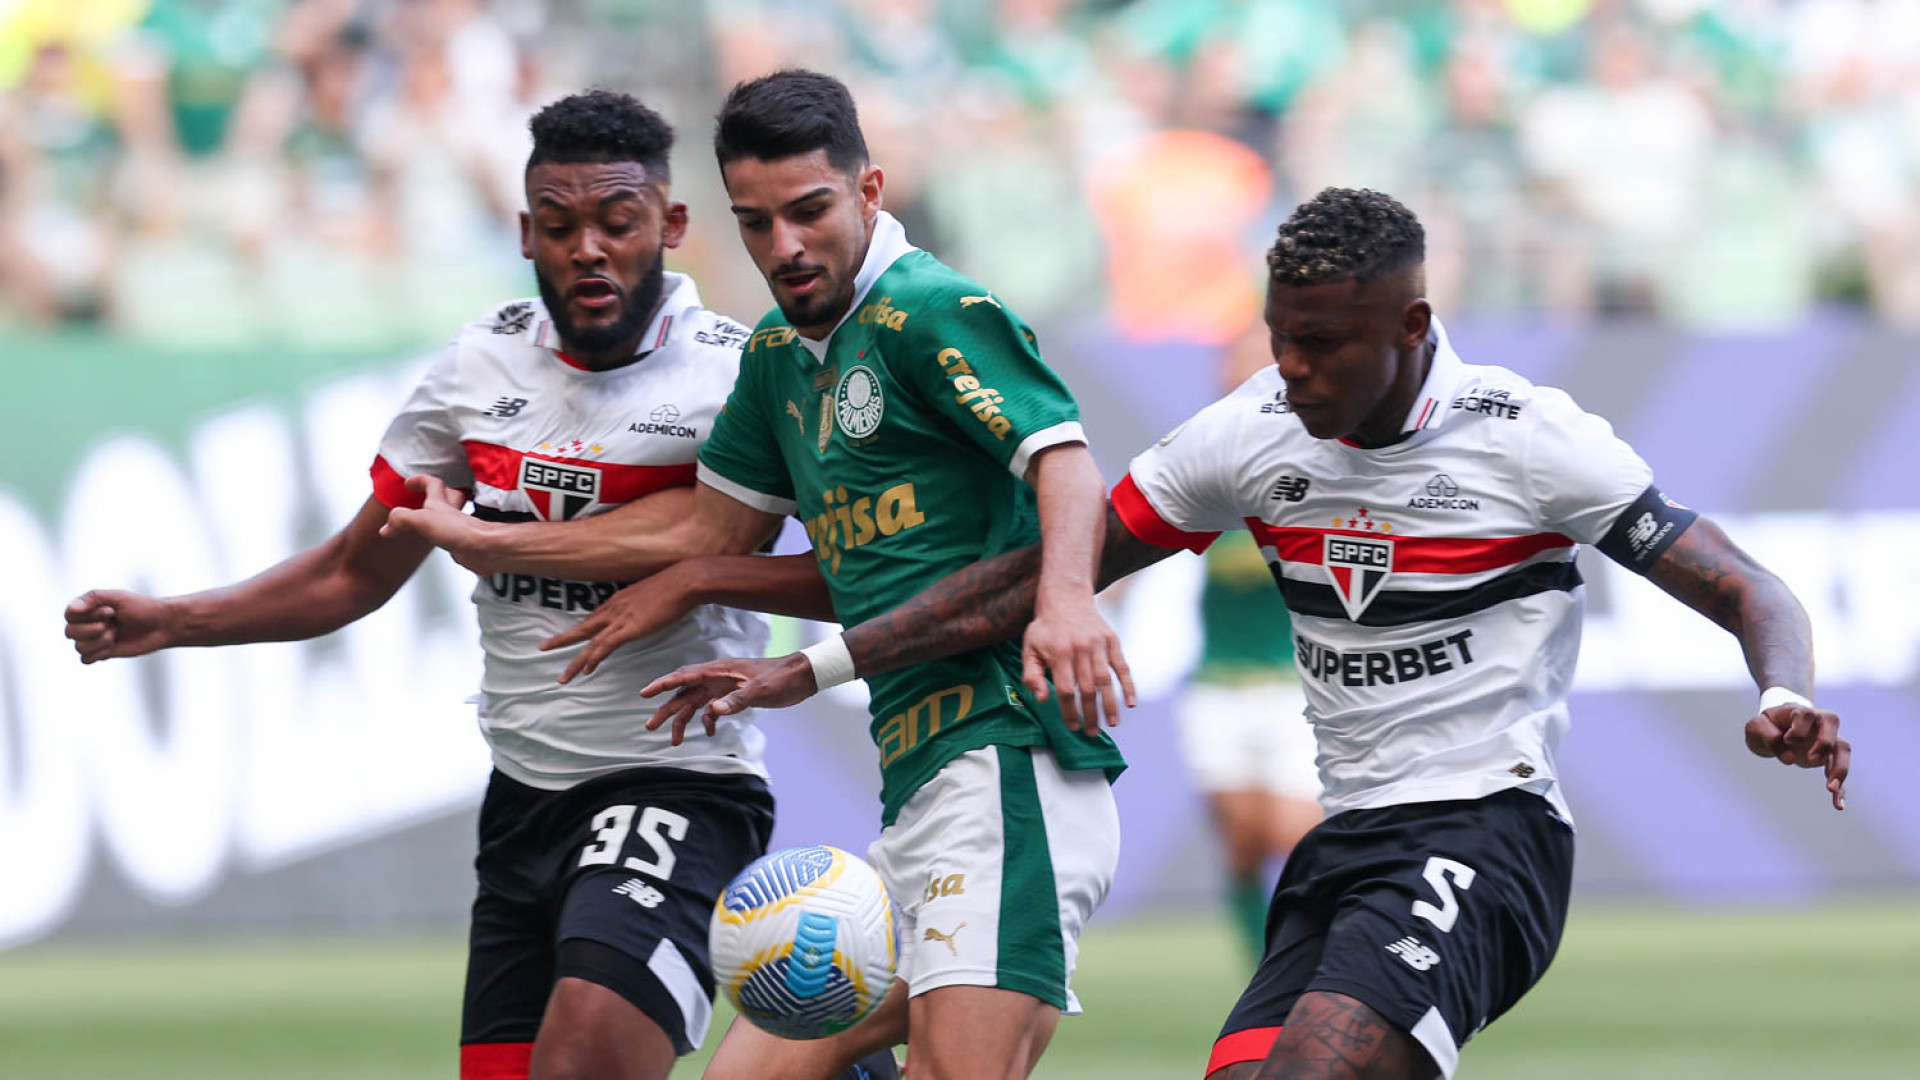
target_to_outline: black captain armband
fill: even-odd
[[[1631,570],[1644,575],[1663,552],[1673,544],[1698,518],[1698,513],[1669,499],[1655,485],[1651,485],[1619,515],[1612,527],[1596,546],[1599,551]]]

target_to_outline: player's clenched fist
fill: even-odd
[[[92,590],[74,599],[65,608],[66,636],[72,640],[83,663],[89,664],[109,658],[139,656],[168,647],[166,602],[156,598],[119,590]]]
[[[1839,719],[1836,713],[1796,703],[1785,703],[1766,710],[1748,721],[1745,727],[1746,746],[1756,755],[1775,758],[1784,764],[1804,768],[1825,768],[1827,789],[1835,809],[1845,809],[1845,782],[1850,766],[1850,744],[1838,734]]]

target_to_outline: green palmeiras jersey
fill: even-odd
[[[1023,476],[1035,452],[1084,439],[1072,394],[1040,357],[1032,330],[984,288],[907,243],[900,225],[884,212],[878,216],[848,314],[824,341],[805,340],[775,309],[750,337],[737,383],[700,456],[700,480],[749,505],[774,513],[796,513],[804,522],[840,621],[848,626],[889,611],[956,569],[1039,540],[1037,498]],[[1020,684],[1020,645],[1008,643],[870,678],[873,737],[881,752],[883,823],[890,824],[906,799],[951,759],[989,745],[1048,747],[1066,769],[1102,769],[1116,776],[1125,762],[1108,736],[1089,737],[1066,731],[1054,702],[1036,703]]]

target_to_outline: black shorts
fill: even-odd
[[[523,1058],[536,1034],[552,988],[559,977],[579,977],[614,990],[660,1024],[684,1055],[705,1035],[714,988],[708,953],[708,926],[715,900],[733,876],[767,849],[775,808],[767,785],[756,776],[708,774],[670,768],[635,768],[555,792],[531,788],[494,771],[480,811],[477,876],[461,1034],[463,1075],[487,1075],[488,1063]]]
[[[1510,789],[1481,799],[1399,805],[1342,812],[1311,831],[1289,857],[1269,910],[1266,955],[1223,1027],[1206,1071],[1266,1057],[1297,998],[1309,991],[1327,991],[1358,999],[1421,1043],[1445,1077],[1452,1077],[1461,1044],[1512,1006],[1543,975],[1558,946],[1568,906],[1574,845],[1572,828],[1538,795]]]

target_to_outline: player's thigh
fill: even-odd
[[[946,986],[994,987],[1021,992],[1071,1014],[1078,1008],[1069,988],[1081,930],[1107,894],[1118,859],[1118,817],[1110,786],[1099,772],[1065,772],[1047,750],[995,746],[961,754],[910,798],[895,821],[869,849],[868,857],[885,882],[897,906],[901,948],[900,975],[915,996]]]
[[[1022,992],[982,986],[952,985],[913,996],[910,1007],[908,1058],[913,1080],[1019,1080],[1030,1074],[1051,1040],[1061,1015],[1059,1009]]]
[[[1264,786],[1265,746],[1273,719],[1250,707],[1248,696],[1237,688],[1195,683],[1185,689],[1174,710],[1182,758],[1196,787],[1207,793],[1254,789]]]
[[[626,997],[602,985],[574,977],[562,977],[555,983],[531,1057],[531,1080],[572,1080],[591,1077],[595,1080],[663,1080],[671,1071],[677,1056],[675,1042],[665,1029]]]
[[[1557,947],[1565,917],[1571,874],[1573,844],[1571,831],[1542,797],[1508,790],[1482,799],[1389,808],[1373,845],[1354,849],[1356,870],[1329,929],[1325,955],[1308,989],[1346,996],[1363,1003],[1421,1044],[1444,1077],[1453,1076],[1462,1044],[1512,1006],[1543,975]]]
[[[1271,793],[1259,788],[1210,791],[1207,796],[1230,870],[1242,876],[1256,872],[1263,866],[1269,851],[1276,805]]]
[[[761,783],[745,778],[649,779],[633,786],[600,785],[575,802],[574,835],[556,929],[555,979],[573,978],[608,989],[660,1026],[681,1055],[701,1046],[710,1022],[715,985],[708,952],[708,930],[715,899],[740,869],[763,853],[771,821],[771,803]]]
[[[704,1074],[705,1080],[827,1080],[908,1040],[908,996],[905,984],[896,980],[887,996],[873,1013],[846,1031],[818,1040],[787,1040],[764,1031],[743,1018],[736,1018],[722,1039]]]

